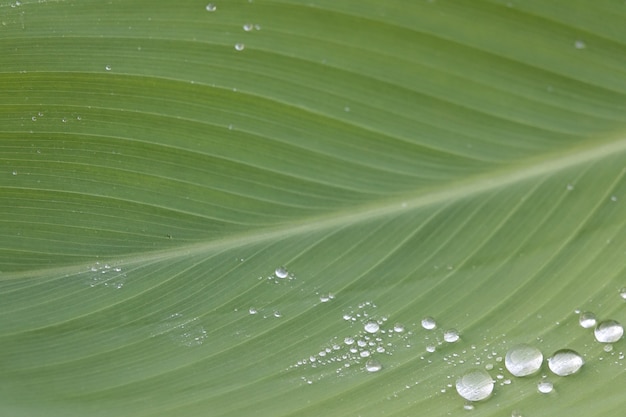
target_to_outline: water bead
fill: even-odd
[[[493,391],[495,383],[489,374],[485,371],[481,369],[475,369],[466,373],[456,381],[456,390],[460,396],[469,401],[478,401],[483,400],[489,397]]]
[[[276,277],[282,279],[287,278],[289,273],[288,272],[283,266],[276,268],[274,273]]]
[[[510,373],[515,376],[520,377],[531,375],[539,371],[540,368],[543,361],[543,354],[536,348],[525,344],[521,344],[513,347],[505,354],[505,366]]]
[[[449,343],[453,343],[458,341],[460,339],[459,332],[455,329],[450,329],[444,332],[444,340]]]
[[[595,326],[597,322],[595,314],[591,312],[582,312],[579,317],[579,323],[581,327],[586,328],[590,328]]]
[[[374,359],[371,359],[366,362],[365,367],[368,372],[377,372],[381,370],[382,368],[382,364],[378,361]]]
[[[364,330],[369,333],[376,333],[379,331],[379,327],[380,328],[378,323],[374,321],[370,321],[366,323],[364,327]]]
[[[537,388],[540,393],[545,394],[549,393],[553,391],[553,385],[551,382],[547,381],[542,381],[538,383]]]
[[[215,4],[211,3],[210,3],[206,5],[205,9],[210,12],[214,12],[217,9]]]
[[[421,322],[422,327],[427,330],[432,330],[436,328],[436,322],[434,318],[428,316],[428,317],[423,318]]]
[[[597,341],[603,343],[612,343],[616,342],[621,339],[624,333],[624,329],[620,323],[614,320],[606,320],[599,323],[594,330],[594,334]]]
[[[584,363],[583,358],[575,351],[568,349],[562,349],[554,353],[548,360],[548,366],[553,373],[559,376],[566,376],[574,374],[580,370]]]

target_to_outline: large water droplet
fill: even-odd
[[[382,364],[378,361],[374,359],[371,359],[366,362],[365,367],[368,372],[377,372],[381,370],[382,368]]]
[[[370,321],[366,323],[364,327],[364,330],[369,333],[375,333],[379,331],[379,327],[380,328],[378,323],[374,321]]]
[[[554,353],[548,360],[548,366],[553,373],[559,376],[567,376],[578,372],[584,363],[583,358],[575,351],[568,349],[563,349]]]
[[[444,340],[449,343],[453,343],[458,341],[460,339],[459,332],[455,329],[449,329],[444,332]]]
[[[606,320],[599,323],[594,330],[594,334],[597,341],[603,343],[612,343],[616,342],[621,339],[624,333],[624,329],[620,323],[614,320]]]
[[[551,382],[547,381],[542,381],[538,383],[537,388],[539,392],[545,394],[549,393],[553,391],[553,385]]]
[[[509,349],[505,356],[505,366],[513,376],[521,377],[534,374],[539,371],[540,368],[543,361],[543,355],[537,348],[524,344],[520,344]]]
[[[456,381],[456,389],[460,396],[469,401],[479,401],[487,398],[491,395],[495,383],[489,374],[485,371],[480,369],[476,369],[465,374]]]
[[[594,313],[590,312],[582,312],[579,317],[579,323],[581,327],[586,328],[590,328],[595,326],[597,321],[596,322],[596,317]]]
[[[428,317],[423,318],[421,322],[422,327],[427,330],[432,330],[436,328],[436,322],[434,318],[428,316]]]
[[[276,277],[282,279],[287,278],[289,274],[286,268],[285,268],[281,266],[281,267],[276,268],[274,273]]]

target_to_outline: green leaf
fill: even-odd
[[[455,392],[455,380],[471,368],[487,369],[496,384],[491,398],[475,404],[474,416],[617,416],[626,407],[624,340],[605,347],[578,324],[578,311],[591,311],[600,319],[626,320],[620,289],[626,285],[626,33],[624,4],[616,1],[521,1],[215,0],[213,11],[200,1],[16,0],[0,4],[0,222],[0,416],[351,416],[466,415],[463,399]],[[544,363],[540,374],[516,379],[505,368],[502,359],[510,347],[523,342],[538,347],[546,358],[561,348],[575,349],[586,361],[579,374],[558,378]],[[550,395],[536,392],[543,375],[555,385]],[[443,342],[444,330],[455,328],[461,333],[457,343]],[[425,316],[435,317],[439,327],[428,331],[419,324]],[[383,369],[368,373],[366,361],[377,360]],[[370,335],[363,326],[376,320],[380,330]],[[281,266],[290,274],[283,279],[275,275]]]

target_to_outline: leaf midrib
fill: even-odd
[[[354,208],[326,214],[321,216],[284,224],[276,228],[258,229],[251,232],[235,234],[230,237],[150,252],[136,253],[132,255],[116,258],[116,265],[130,265],[159,260],[174,259],[251,245],[266,241],[278,240],[341,226],[352,225],[379,218],[387,217],[428,206],[467,198],[543,176],[557,173],[576,166],[596,161],[626,152],[626,137],[617,136],[605,140],[591,139],[582,146],[578,146],[565,153],[552,153],[537,157],[531,158],[513,166],[477,175],[465,180],[451,182],[447,186],[425,191],[419,191],[414,194],[407,194]],[[56,275],[84,270],[86,264],[81,263],[61,267],[2,274],[0,279],[4,281],[16,279]]]

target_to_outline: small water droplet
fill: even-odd
[[[621,339],[624,333],[624,329],[620,323],[614,320],[606,320],[599,323],[596,327],[594,331],[594,335],[597,341],[603,343],[612,343],[616,342]]]
[[[31,116],[31,120],[34,122],[38,120],[37,119],[34,115],[32,118]]]
[[[495,383],[489,374],[485,370],[479,369],[475,369],[466,373],[456,381],[456,390],[460,396],[469,401],[478,401],[483,400],[489,397],[493,391]]]
[[[576,40],[574,44],[575,48],[580,50],[581,49],[585,49],[586,47],[586,43],[584,41],[580,40]]]
[[[396,323],[393,328],[394,332],[399,333],[401,333],[405,331],[405,329],[404,325],[400,323]]]
[[[436,328],[436,322],[434,318],[428,316],[428,317],[423,318],[421,322],[422,327],[427,330],[432,330]]]
[[[64,116],[64,118],[62,118],[62,122],[65,123],[67,122],[67,120]]]
[[[215,4],[211,3],[208,3],[205,8],[207,11],[212,12],[216,11],[217,8]]]
[[[596,318],[595,314],[591,312],[582,312],[579,317],[579,323],[581,327],[586,328],[590,328],[595,326],[597,321]]]
[[[619,291],[620,297],[625,300],[626,300],[626,287],[622,287]]]
[[[554,353],[548,360],[548,366],[553,373],[559,376],[568,376],[577,373],[584,364],[583,358],[576,352],[569,349],[561,349]]]
[[[360,352],[359,355],[364,358],[370,356],[370,352],[368,350],[364,350]]]
[[[466,402],[463,407],[463,409],[469,411],[474,410],[475,407],[473,403],[469,402]]]
[[[458,341],[460,339],[459,332],[455,329],[449,329],[444,332],[444,340],[449,343],[453,343]]]
[[[355,341],[354,338],[350,337],[346,337],[344,340],[344,342],[346,345],[350,345],[354,344]]]
[[[553,391],[553,386],[552,382],[548,381],[540,381],[537,386],[538,391],[543,394],[545,394],[549,393]]]
[[[613,202],[617,202],[618,200],[617,196],[614,195],[610,197],[610,200]]]
[[[278,318],[282,317],[282,313],[281,312],[277,310],[278,311],[274,311],[273,316],[274,314],[274,317]]]
[[[379,331],[379,327],[380,328],[378,323],[374,321],[370,321],[366,323],[364,327],[364,330],[369,333],[376,333]]]
[[[511,417],[523,417],[523,415],[521,411],[517,410],[513,410],[511,413]]]
[[[382,368],[382,364],[378,361],[374,359],[371,359],[366,362],[365,367],[368,372],[377,372],[381,370]]]
[[[574,190],[574,185],[570,184],[568,184],[566,188],[569,192],[570,191]]]
[[[525,344],[521,344],[513,347],[505,354],[505,366],[510,373],[515,376],[520,377],[531,375],[539,371],[540,368],[543,361],[543,354],[536,348]]]
[[[283,279],[288,277],[289,273],[286,268],[285,268],[281,266],[281,267],[276,268],[274,272],[275,276],[280,279]]]
[[[249,310],[249,314],[252,315],[258,314],[258,310],[256,308],[252,307],[250,307]]]
[[[430,353],[432,353],[436,351],[436,346],[432,345],[428,345],[427,347],[426,345],[426,351]]]
[[[243,43],[236,43],[238,44],[234,44],[236,45],[234,46],[237,51],[241,51],[244,50],[245,46]]]
[[[106,65],[105,68],[106,71],[111,71],[112,67],[110,65]]]
[[[253,30],[254,28],[253,24],[249,23],[247,23],[243,25],[243,27],[244,31],[249,32]]]
[[[603,350],[608,353],[609,352],[613,351],[613,345],[611,344],[606,344],[605,346],[604,344]]]

